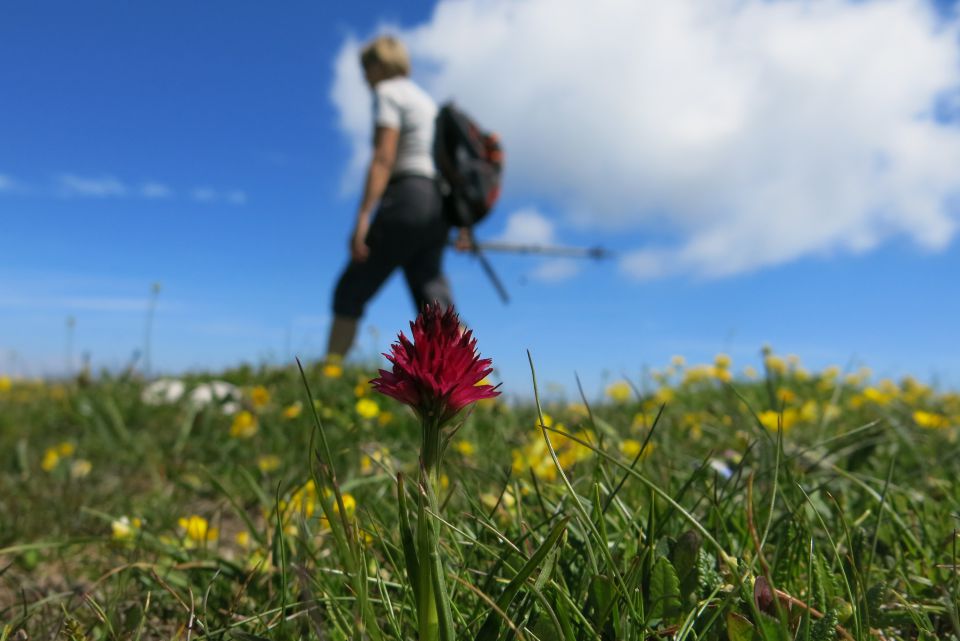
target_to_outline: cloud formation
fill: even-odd
[[[56,179],[55,193],[65,197],[109,198],[118,197],[136,197],[151,200],[171,199],[176,196],[174,189],[162,182],[151,180],[145,181],[134,187],[111,175],[96,177],[83,176],[72,173],[60,174]],[[215,203],[222,202],[233,205],[244,205],[248,202],[246,192],[238,189],[220,190],[206,186],[194,188],[188,192],[189,198],[198,203]],[[11,190],[17,187],[17,183],[8,176],[0,174],[0,191]]]
[[[60,191],[66,197],[115,197],[127,195],[128,189],[126,185],[113,176],[105,176],[97,178],[83,177],[69,173],[58,176],[58,184]]]
[[[503,232],[494,238],[494,242],[530,246],[551,246],[557,243],[554,223],[534,208],[525,208],[509,214]],[[530,278],[543,282],[558,282],[566,280],[578,274],[581,269],[576,261],[564,258],[559,259],[541,259],[529,273]]]
[[[149,181],[141,185],[140,194],[144,197],[150,199],[161,199],[173,197],[173,191],[165,184],[153,181]]]
[[[812,255],[865,252],[901,236],[928,250],[944,249],[956,234],[960,188],[960,128],[956,123],[960,78],[960,18],[941,18],[926,0],[821,1],[719,0],[597,0],[442,0],[426,23],[395,32],[406,41],[414,57],[415,76],[438,100],[454,97],[482,122],[502,134],[508,156],[506,196],[548,201],[574,224],[611,231],[655,229],[676,240],[630,252],[620,263],[625,273],[640,279],[680,274],[713,277],[742,273]],[[356,64],[357,41],[347,38],[335,62],[335,80],[331,96],[340,113],[340,126],[353,146],[351,169],[361,168],[369,142],[369,97]]]

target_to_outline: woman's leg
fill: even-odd
[[[367,260],[363,262],[350,262],[338,281],[334,294],[333,304],[334,318],[328,338],[327,355],[343,358],[353,344],[359,322],[366,305],[390,275],[396,265],[381,253],[372,251]]]
[[[442,270],[442,260],[445,247],[445,235],[443,244],[435,244],[424,249],[411,257],[403,266],[404,275],[418,311],[422,310],[426,304],[438,304],[444,309],[453,305],[453,300],[450,285]]]

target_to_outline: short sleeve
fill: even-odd
[[[381,86],[377,87],[375,92],[374,107],[374,122],[375,126],[381,126],[399,130],[401,126],[401,110],[396,95],[381,84]]]

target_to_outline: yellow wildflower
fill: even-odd
[[[586,405],[582,403],[570,403],[567,407],[568,412],[575,417],[581,418],[585,418],[589,416],[589,411]]]
[[[860,385],[863,379],[860,374],[855,373],[851,373],[844,376],[844,381],[846,385],[853,387]]]
[[[773,374],[782,375],[786,373],[787,369],[787,365],[783,358],[771,353],[766,355],[764,358],[764,364],[767,370]]]
[[[297,401],[284,408],[282,415],[284,419],[290,420],[298,418],[302,412],[303,406],[301,401]]]
[[[722,382],[728,382],[732,381],[733,376],[729,369],[716,366],[712,367],[712,375],[716,378]]]
[[[777,399],[786,404],[789,404],[797,401],[798,396],[795,392],[787,388],[781,388],[777,390]]]
[[[475,451],[475,448],[473,444],[466,440],[462,439],[457,441],[454,447],[460,454],[466,457],[470,457],[474,455]]]
[[[644,449],[643,442],[635,439],[624,439],[620,444],[620,450],[623,455],[632,461],[640,453],[641,460],[645,460],[652,453],[654,446],[654,442],[648,442]],[[642,454],[640,449],[643,448]]]
[[[357,414],[364,419],[376,419],[380,412],[379,406],[376,401],[369,398],[362,398],[357,401],[355,408]]]
[[[690,385],[705,381],[715,376],[715,367],[708,365],[697,365],[685,370],[684,376],[682,380],[682,384]]]
[[[255,408],[259,409],[265,407],[270,401],[271,396],[268,390],[263,385],[257,385],[250,392],[250,398]]]
[[[310,479],[302,486],[294,491],[290,498],[289,503],[281,502],[281,510],[286,510],[288,507],[293,514],[301,514],[306,518],[310,518],[313,514],[316,508],[317,495],[316,488],[314,481]]]
[[[807,400],[802,405],[799,411],[799,417],[804,421],[808,423],[815,423],[818,419],[820,412],[816,401],[812,400]]]
[[[913,413],[913,421],[920,427],[931,429],[940,429],[949,427],[950,423],[946,416],[936,413],[916,409]]]
[[[280,467],[281,461],[279,456],[271,454],[257,456],[256,463],[261,472],[265,473],[269,473],[276,470]]]
[[[625,381],[617,381],[606,388],[606,395],[616,402],[620,403],[625,402],[630,399],[632,392],[630,385]]]
[[[198,515],[191,515],[191,516],[179,519],[178,524],[182,532],[183,540],[184,544],[188,547],[198,544],[203,544],[207,542],[216,540],[218,533],[218,529],[210,527],[207,520]]]
[[[748,366],[744,367],[743,372],[744,377],[748,379],[753,380],[758,377],[758,373],[756,369],[752,366]]]
[[[868,387],[863,390],[862,394],[865,399],[877,405],[884,406],[890,403],[893,399],[891,394],[875,387]]]
[[[354,394],[357,398],[361,398],[365,397],[368,393],[370,388],[367,381],[357,383],[354,389]]]
[[[123,541],[130,540],[134,538],[141,528],[142,522],[139,517],[130,518],[126,516],[122,516],[111,522],[111,535],[114,540]]]
[[[382,411],[377,418],[377,422],[379,426],[384,427],[390,424],[395,416],[391,412],[387,411]]]
[[[251,542],[251,538],[249,532],[245,530],[241,530],[235,534],[235,541],[239,547],[246,549],[250,547]]]
[[[350,517],[354,515],[356,507],[356,501],[353,495],[349,493],[342,493],[341,496],[345,512],[348,517]],[[336,500],[333,500],[333,510],[335,513],[339,513],[339,505]]]
[[[654,399],[657,405],[667,404],[673,401],[675,397],[675,393],[673,389],[668,387],[660,387],[654,395]]]
[[[63,442],[58,445],[56,449],[58,454],[62,457],[69,457],[73,455],[75,451],[75,447],[72,443],[68,442]]]
[[[60,456],[58,453],[56,448],[46,448],[41,464],[41,468],[45,471],[49,472],[56,468],[60,460]]]
[[[759,420],[764,427],[773,432],[777,432],[781,426],[784,433],[788,432],[799,419],[799,414],[795,408],[787,408],[781,413],[771,410],[764,411],[759,416]]]
[[[250,412],[246,410],[242,410],[234,416],[229,433],[231,437],[244,439],[253,437],[258,431],[258,423],[256,417]]]
[[[671,365],[676,368],[682,368],[686,365],[686,360],[684,356],[680,355],[673,355],[670,360]]]
[[[714,359],[714,363],[715,367],[722,369],[729,369],[732,364],[732,360],[730,356],[724,353],[718,353]]]
[[[541,416],[542,418],[542,425],[547,428],[551,428],[554,424],[554,420],[551,415],[544,412]],[[534,425],[539,428],[541,424],[539,421]]]
[[[322,369],[322,373],[326,378],[337,379],[343,376],[343,369],[339,362],[332,361],[325,364]]]
[[[9,376],[3,375],[5,376],[0,376],[0,393],[5,393],[10,391],[12,387],[12,382]]]

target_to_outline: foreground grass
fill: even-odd
[[[482,401],[465,420],[445,454],[438,520],[456,639],[959,639],[957,550],[960,395],[937,393],[913,381],[870,383],[865,374],[809,373],[770,354],[764,375],[733,379],[725,357],[706,367],[675,364],[639,389],[625,383],[612,385],[602,404],[546,402],[542,408]],[[405,408],[368,392],[369,372],[317,364],[306,371],[313,408],[296,368],[228,371],[221,376],[245,390],[238,409],[185,401],[145,403],[143,383],[130,376],[49,384],[0,380],[0,639],[122,639],[137,638],[404,639],[416,637],[416,611],[404,559],[396,474],[415,479],[419,426]],[[417,494],[407,481],[405,499],[414,502]],[[319,446],[321,435],[328,442],[329,460]],[[337,477],[336,491],[326,480],[331,469]]]

